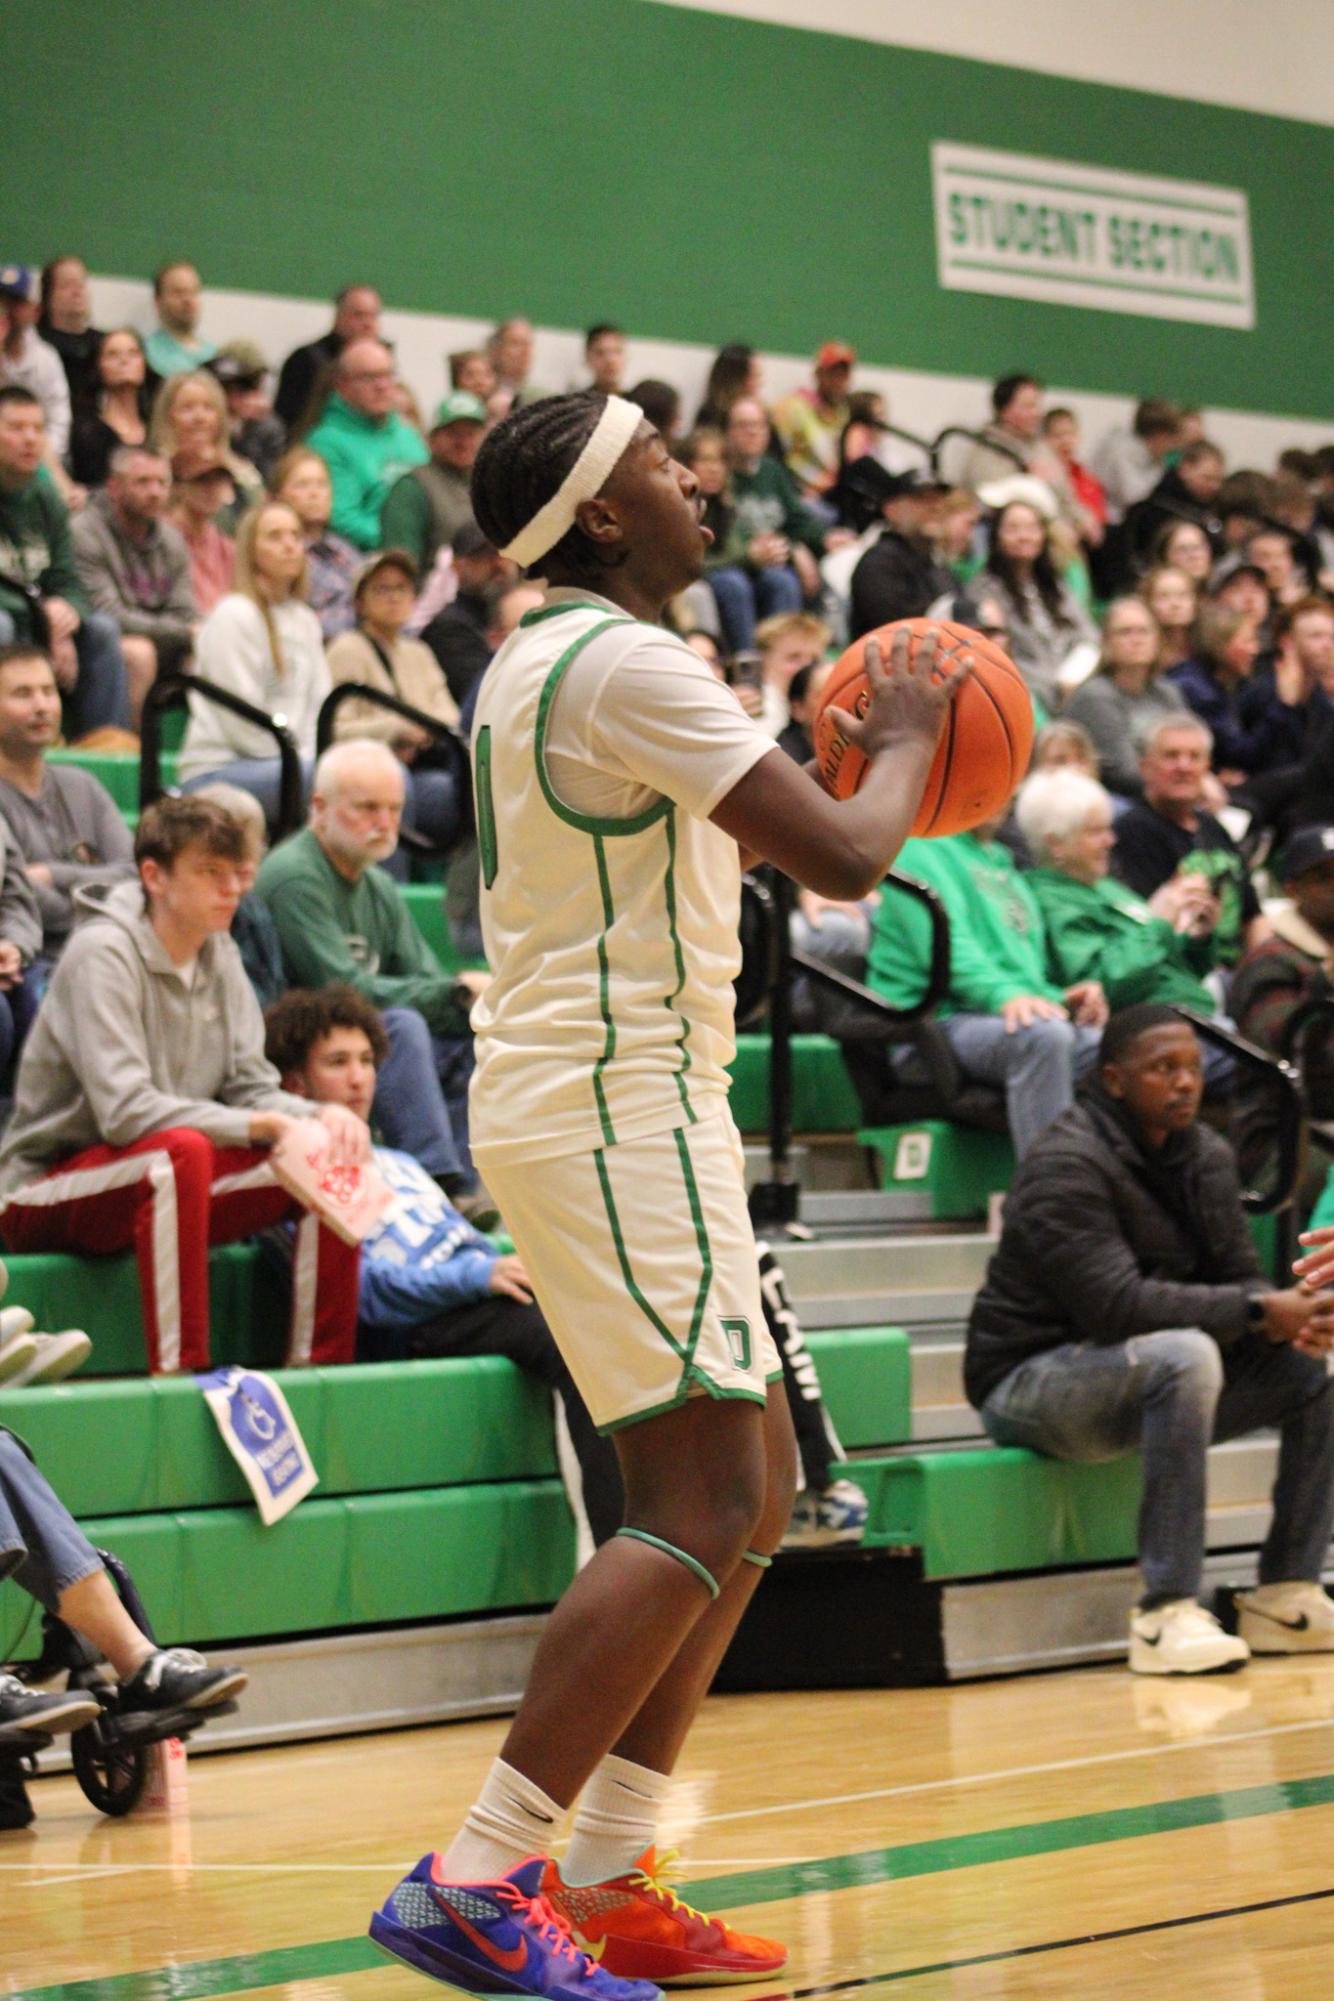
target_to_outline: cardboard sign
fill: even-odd
[[[360,1244],[394,1201],[394,1194],[369,1160],[357,1165],[331,1161],[332,1135],[318,1119],[311,1119],[296,1122],[271,1151],[270,1164],[277,1182],[348,1244]]]
[[[224,1442],[245,1476],[266,1527],[282,1519],[318,1484],[318,1476],[280,1387],[266,1374],[234,1366],[199,1375],[196,1379],[215,1418]]]

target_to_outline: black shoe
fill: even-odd
[[[75,1731],[92,1721],[100,1714],[100,1706],[94,1697],[82,1691],[51,1693],[32,1690],[15,1675],[0,1674],[0,1728],[18,1728],[40,1733]]]
[[[249,1677],[237,1667],[210,1667],[202,1655],[190,1649],[178,1647],[156,1651],[120,1689],[121,1712],[162,1711],[208,1708],[230,1699],[246,1687]]]

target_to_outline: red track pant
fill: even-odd
[[[148,1135],[127,1147],[98,1145],[71,1156],[41,1179],[9,1195],[0,1214],[0,1231],[12,1252],[112,1253],[133,1247],[138,1264],[149,1367],[155,1373],[210,1367],[208,1249],[286,1220],[297,1220],[292,1279],[292,1310],[287,1365],[350,1362],[355,1354],[359,1255],[275,1183],[264,1149],[218,1148],[198,1130],[180,1127]]]

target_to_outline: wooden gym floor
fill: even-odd
[[[1107,1668],[933,1691],[717,1698],[706,1707],[679,1775],[667,1839],[684,1847],[702,1901],[791,1944],[788,1976],[732,1995],[944,2001],[944,1997],[1155,1997],[1195,1988],[1234,2001],[1313,2001],[1334,1991],[1334,1658],[1256,1663],[1236,1677],[1159,1684]],[[35,1827],[0,1837],[0,1994],[26,2001],[411,2001],[431,1985],[373,1954],[363,1937],[370,1909],[423,1850],[447,1839],[503,1735],[503,1722],[488,1722],[191,1760],[189,1816],[109,1822],[93,1813],[71,1777],[37,1782]]]

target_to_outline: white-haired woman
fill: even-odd
[[[1199,935],[1199,924],[1210,908],[1209,886],[1203,876],[1189,875],[1169,879],[1146,903],[1110,874],[1113,812],[1110,796],[1099,782],[1071,769],[1034,773],[1019,792],[1016,809],[1019,826],[1037,864],[1025,876],[1044,917],[1053,978],[1064,986],[1094,979],[1102,984],[1112,1011],[1142,1002],[1187,1006],[1208,1017],[1217,1014],[1215,1000],[1199,975],[1210,966],[1210,937]],[[1211,1083],[1231,1073],[1230,1058],[1206,1050],[1206,1076]]]
[[[1185,703],[1178,687],[1161,677],[1162,634],[1150,607],[1138,596],[1123,596],[1110,603],[1103,623],[1102,655],[1098,670],[1078,689],[1063,711],[1064,717],[1082,725],[1092,738],[1098,753],[1100,777],[1111,792],[1127,798],[1138,797],[1143,789],[1139,769],[1139,739],[1148,728],[1167,718],[1185,713]]]

